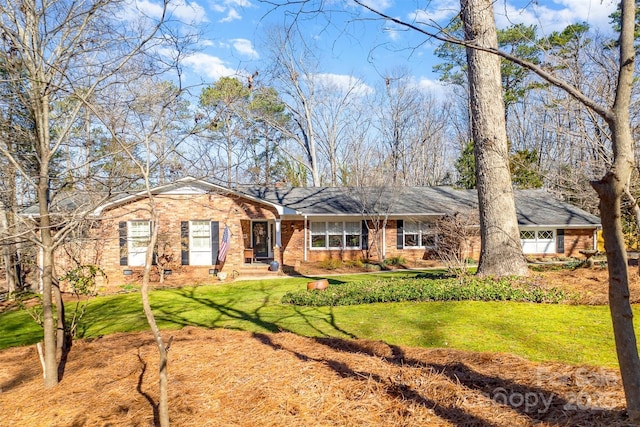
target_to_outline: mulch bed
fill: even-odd
[[[207,330],[190,327],[179,331],[165,332],[174,336],[169,363],[169,400],[172,426],[564,426],[625,426],[624,399],[618,371],[609,369],[548,363],[533,363],[511,355],[479,353],[440,349],[421,349],[391,346],[382,342],[300,337],[289,333],[267,334],[225,330]],[[112,335],[98,339],[78,341],[73,346],[62,381],[56,388],[43,389],[39,362],[34,346],[8,349],[0,352],[0,426],[154,426],[157,400],[157,354],[150,332]]]

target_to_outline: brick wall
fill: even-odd
[[[375,246],[380,243],[384,235],[385,253],[386,258],[399,256],[405,258],[411,266],[417,264],[422,260],[437,258],[437,254],[432,251],[421,249],[397,249],[397,220],[388,220],[384,232],[377,230],[370,224],[369,229],[369,250],[350,250],[338,251],[307,249],[307,259],[310,263],[329,259],[340,259],[344,260],[359,259],[367,259],[378,261],[378,252]],[[282,221],[283,264],[293,266],[304,259],[304,221]],[[564,237],[565,241],[565,252],[561,255],[573,257],[581,257],[580,250],[593,249],[593,229],[566,229]],[[480,254],[480,236],[477,234],[469,236],[469,243],[466,248],[464,257],[478,261]],[[310,234],[307,238],[307,245],[309,244]]]
[[[369,259],[373,261],[379,261],[378,252],[382,253],[381,245],[383,240],[385,246],[384,253],[387,258],[399,256],[405,258],[410,265],[417,265],[419,261],[433,258],[437,255],[423,249],[397,249],[397,220],[388,220],[384,231],[376,228],[370,223],[368,236],[369,250],[329,250],[307,249],[307,262],[316,262],[331,259],[349,260],[360,259]],[[287,266],[294,266],[304,260],[304,221],[282,221],[283,264]],[[470,241],[466,256],[477,260],[480,252],[480,242],[479,237],[472,237]],[[308,235],[306,241],[309,246],[310,234],[307,230]]]
[[[583,257],[580,253],[581,250],[591,250],[594,246],[594,229],[565,229],[564,240],[564,256],[573,257]]]
[[[251,220],[273,220],[279,218],[275,209],[234,195],[213,192],[208,194],[159,195],[154,198],[159,214],[159,245],[166,248],[165,269],[171,270],[171,275],[166,277],[166,285],[205,283],[218,280],[208,272],[212,267],[229,274],[242,270],[244,262],[244,249],[251,247]],[[132,283],[139,283],[143,267],[120,266],[119,223],[123,221],[151,219],[147,201],[144,199],[104,211],[100,223],[89,230],[82,246],[64,246],[59,252],[62,262],[67,268],[75,263],[97,263],[103,268],[109,280],[102,283],[101,287],[116,290]],[[204,266],[181,265],[181,221],[200,220],[218,221],[220,237],[227,224],[231,232],[230,247],[225,264]],[[397,249],[397,221],[392,219],[387,221],[385,230],[377,230],[369,223],[368,250],[327,250],[307,249],[307,259],[311,262],[332,258],[341,260],[364,259],[378,260],[378,246],[384,241],[386,259],[398,256],[405,258],[409,265],[418,265],[419,261],[438,256],[423,249]],[[273,252],[276,258],[284,267],[298,267],[304,259],[305,242],[309,245],[310,235],[305,239],[304,220],[281,220],[281,234],[282,250]],[[579,251],[593,248],[593,230],[567,229],[564,236],[566,256],[580,256]],[[471,239],[466,257],[477,260],[480,252],[480,241],[477,235]],[[158,267],[154,267],[153,282],[159,281]],[[131,270],[133,275],[124,275],[122,270]]]
[[[230,247],[224,264],[215,266],[218,270],[229,273],[240,270],[244,261],[244,247],[250,247],[250,220],[268,220],[276,218],[275,210],[243,198],[222,194],[210,193],[197,195],[160,195],[153,197],[159,213],[159,234],[158,245],[165,246],[168,261],[165,268],[173,271],[166,278],[167,284],[201,283],[216,280],[208,273],[212,266],[181,265],[181,222],[192,220],[218,221],[221,240],[225,224],[230,227]],[[151,219],[147,201],[143,199],[103,212],[101,226],[94,230],[94,236],[100,237],[99,253],[95,254],[108,277],[108,287],[113,289],[124,286],[128,283],[139,282],[143,267],[121,266],[118,224],[122,221]],[[123,270],[132,270],[133,274],[129,276],[123,275]],[[153,281],[159,280],[158,272],[154,271]]]

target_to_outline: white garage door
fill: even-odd
[[[554,230],[520,230],[520,236],[523,252],[526,254],[547,254],[556,253],[556,239]]]

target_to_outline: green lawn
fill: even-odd
[[[329,336],[380,340],[396,345],[455,348],[468,350],[512,353],[536,361],[556,361],[617,367],[608,307],[601,306],[546,305],[529,303],[495,302],[452,302],[394,303],[333,307],[298,307],[280,304],[280,299],[285,292],[304,289],[308,278],[292,278],[239,282],[154,291],[150,298],[159,326],[164,329],[175,329],[190,325],[211,328],[224,328],[264,332],[288,331],[305,336]],[[94,298],[91,302],[80,329],[84,337],[94,337],[117,332],[144,330],[148,328],[142,311],[139,293]],[[24,311],[14,311],[0,315],[0,348],[35,343],[41,339],[41,329]],[[353,275],[329,278],[334,284],[354,279]]]

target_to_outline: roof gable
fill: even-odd
[[[124,194],[117,196],[94,210],[93,214],[97,216],[101,214],[104,210],[111,209],[135,201],[142,199],[147,198],[150,192],[153,196],[162,195],[200,195],[212,192],[218,192],[251,200],[255,202],[273,207],[281,214],[285,213],[290,214],[295,212],[280,204],[274,203],[268,200],[261,199],[199,179],[192,177],[185,177],[172,183],[159,186],[153,188],[148,191],[141,191],[131,194]]]

